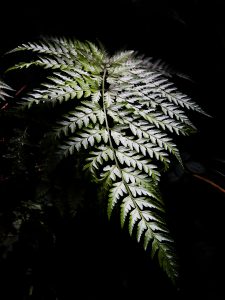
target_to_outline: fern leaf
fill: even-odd
[[[129,167],[131,166],[132,167],[139,170],[144,172],[153,178],[154,180],[159,181],[160,173],[156,170],[157,166],[153,164],[152,163],[151,159],[146,159],[142,154],[138,154],[134,151],[128,151],[128,149],[124,147],[119,147],[116,151],[116,156],[119,161],[121,165],[125,165]]]
[[[10,98],[12,96],[8,93],[13,90],[10,86],[1,80],[0,81],[0,101],[6,101],[6,98]]]
[[[154,246],[151,251],[152,258],[157,252],[159,261],[162,267],[167,273],[172,280],[175,280],[177,275],[177,265],[175,257],[175,251],[173,247],[173,241],[170,237],[169,232],[164,221],[155,211],[159,211],[161,214],[164,210],[162,204],[154,194],[141,185],[141,180],[137,186],[133,182],[129,183],[123,176],[121,181],[114,183],[112,188],[110,190],[108,208],[108,215],[110,216],[114,207],[119,201],[122,202],[121,207],[121,226],[123,227],[127,219],[128,221],[129,234],[132,235],[136,229],[137,241],[143,241],[144,248],[147,249],[151,242]],[[153,203],[152,198],[155,199]]]
[[[116,205],[120,198],[122,196],[127,194],[127,191],[125,186],[122,180],[118,182],[114,183],[112,188],[111,189],[109,194],[108,205],[108,215],[110,218],[113,209],[115,205]]]
[[[77,133],[77,136],[68,138],[60,147],[60,149],[64,156],[71,155],[69,154],[74,154],[75,150],[80,151],[82,148],[87,149],[90,147],[93,147],[96,143],[100,143],[103,140],[106,144],[108,140],[108,132],[104,128],[100,130],[96,128],[91,129],[87,128],[82,132]]]
[[[52,128],[58,139],[60,156],[76,155],[80,151],[85,157],[84,171],[88,172],[92,180],[101,186],[108,200],[108,216],[110,217],[115,207],[120,207],[120,218],[122,228],[127,224],[130,235],[135,236],[138,242],[142,243],[146,250],[150,249],[151,257],[157,257],[159,264],[165,271],[172,281],[176,282],[178,265],[173,240],[167,226],[165,212],[159,189],[159,183],[161,172],[167,170],[171,161],[169,156],[173,155],[182,163],[177,145],[173,140],[175,135],[187,135],[195,129],[186,111],[190,110],[208,115],[192,99],[177,89],[173,82],[166,64],[161,61],[155,61],[140,55],[134,51],[121,51],[112,56],[107,53],[103,46],[99,47],[89,41],[82,42],[78,40],[61,37],[44,38],[38,42],[30,42],[17,47],[10,52],[30,51],[34,56],[33,60],[16,64],[9,69],[19,69],[38,66],[53,72],[40,87],[35,88],[22,99],[19,104],[29,108],[34,104],[41,104],[48,103],[60,105],[69,102],[68,109]]]
[[[104,164],[104,162],[112,161],[114,160],[114,156],[113,151],[109,146],[101,145],[95,150],[97,151],[91,151],[90,153],[90,157],[89,157],[86,159],[86,163],[83,168],[85,170],[87,170],[88,168],[89,171],[96,180],[98,180],[97,173],[97,172],[100,168],[100,166]]]
[[[81,101],[82,106],[77,106],[76,109],[63,116],[65,120],[58,122],[58,126],[55,131],[56,131],[56,135],[60,137],[62,133],[67,136],[74,132],[78,129],[82,129],[84,127],[88,127],[90,123],[95,124],[98,122],[102,125],[104,122],[104,113],[98,103],[89,102],[85,101]]]

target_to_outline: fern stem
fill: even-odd
[[[16,97],[20,95],[27,87],[26,83],[25,85],[22,86],[15,94]]]
[[[108,120],[106,107],[104,101],[105,81],[106,75],[108,70],[104,69],[103,77],[102,90],[103,105],[103,109],[105,116],[105,118],[106,128],[109,134],[109,141],[111,149],[112,149],[115,162],[116,166],[120,172],[122,180],[123,180],[125,186],[128,193],[134,204],[136,209],[137,209],[140,214],[141,212],[135,201],[127,183],[123,175],[121,168],[119,164],[119,162],[116,156],[116,152],[113,145],[111,137],[109,125]]]
[[[106,107],[104,101],[105,87],[105,83],[107,71],[106,67],[104,70],[103,76],[102,87],[102,93],[103,105],[103,109],[105,116],[105,120],[107,132],[109,133],[109,140],[110,146],[113,151],[115,159],[115,162],[118,163],[115,156],[115,153],[111,138],[109,125],[107,115]]]
[[[104,102],[105,80],[107,72],[107,71],[108,70],[104,69],[103,77],[102,90],[103,106],[103,110],[105,115],[106,131],[107,129],[109,136],[109,142],[111,149],[113,152],[113,154],[116,166],[119,171],[121,175],[121,178],[127,191],[129,196],[132,200],[133,203],[139,214],[144,221],[146,226],[146,230],[150,230],[153,236],[154,236],[154,233],[148,223],[145,219],[143,215],[142,211],[138,206],[128,185],[124,177],[123,173],[121,169],[120,164],[117,158],[115,149],[114,148],[111,136],[108,120],[107,114],[107,110]],[[159,248],[160,248],[160,244],[159,244],[157,239],[155,239],[157,242]]]
[[[217,189],[223,193],[225,193],[225,189],[224,189],[220,186],[212,181],[204,177],[197,174],[192,174],[193,176],[199,179],[208,183],[212,186]]]

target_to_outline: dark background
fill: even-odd
[[[72,222],[60,222],[56,225],[58,246],[55,251],[45,245],[49,239],[34,228],[29,229],[35,241],[40,239],[44,246],[44,253],[38,252],[31,258],[29,246],[25,249],[19,245],[16,254],[2,264],[1,271],[4,295],[1,299],[23,299],[23,290],[27,288],[30,278],[26,268],[28,259],[33,261],[34,274],[32,279],[38,292],[29,298],[34,299],[113,299],[118,298],[129,299],[154,298],[163,299],[167,297],[174,299],[208,299],[219,300],[225,299],[224,253],[225,205],[224,193],[204,182],[190,175],[181,174],[175,169],[170,172],[163,182],[163,192],[168,214],[168,221],[177,244],[181,267],[179,290],[175,288],[158,267],[135,241],[129,237],[126,231],[121,230],[114,219],[111,223],[100,213],[95,205],[91,205]],[[200,167],[199,172],[224,187],[224,141],[225,33],[225,14],[224,1],[202,1],[198,0],[178,1],[148,0],[71,1],[21,1],[1,3],[0,30],[1,37],[0,48],[2,54],[21,43],[37,39],[42,35],[71,36],[81,40],[102,41],[109,53],[123,49],[134,49],[146,55],[162,59],[176,69],[190,77],[191,81],[180,82],[180,86],[206,111],[213,117],[211,118],[201,116],[195,117],[195,123],[199,131],[195,136],[185,139],[181,147],[191,170]],[[87,196],[91,198],[91,192],[87,192]]]

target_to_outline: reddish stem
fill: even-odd
[[[220,186],[212,181],[204,177],[197,174],[192,174],[193,176],[199,179],[208,183],[212,186],[219,190],[223,193],[225,193],[225,189],[224,189]]]

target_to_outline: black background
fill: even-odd
[[[210,168],[216,158],[224,158],[224,149],[225,53],[225,14],[224,1],[202,1],[198,0],[178,1],[148,0],[71,1],[21,1],[1,3],[0,30],[0,48],[2,53],[24,42],[38,39],[41,35],[72,36],[81,40],[101,41],[109,52],[125,49],[134,49],[146,55],[162,59],[178,70],[190,76],[193,81],[180,84],[212,118],[200,116],[196,118],[195,123],[199,130],[197,134],[184,142],[184,147],[193,159]],[[40,276],[36,279],[46,295],[34,299],[56,299],[43,288],[48,281],[52,282],[53,290],[57,287],[59,299],[113,299],[118,298],[129,299],[154,298],[163,299],[168,296],[174,299],[225,299],[224,253],[225,205],[224,194],[195,178],[185,178],[170,184],[165,183],[164,195],[169,217],[170,225],[176,241],[181,263],[181,280],[179,290],[174,288],[158,267],[149,259],[149,255],[117,226],[107,220],[92,207],[77,219],[74,224],[59,224],[59,245],[58,252],[51,258],[51,252],[43,254],[44,262],[37,259],[37,267]],[[19,277],[23,262],[17,255],[5,271],[6,277],[5,284],[9,299],[22,289],[26,278]],[[212,178],[223,186],[224,177],[218,177],[214,174]],[[30,255],[22,249],[18,249],[22,256]]]

